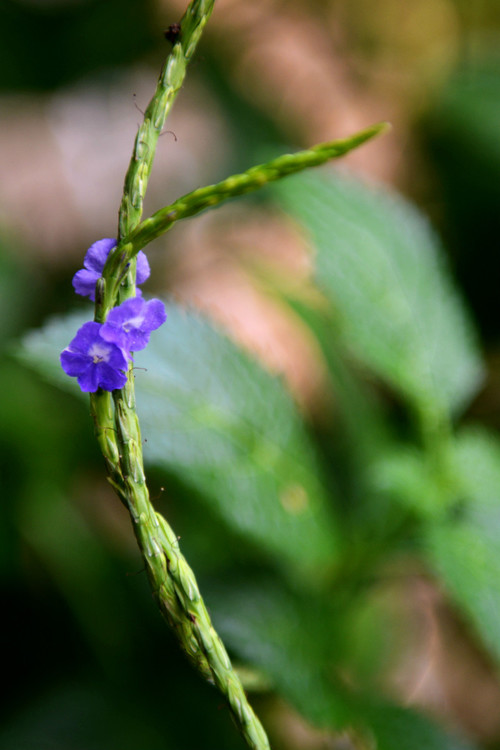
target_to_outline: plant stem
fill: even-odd
[[[133,255],[170,228],[172,224],[181,219],[195,215],[206,209],[214,207],[234,197],[257,190],[269,183],[309,168],[319,166],[330,160],[344,155],[350,151],[383,132],[388,128],[388,123],[378,123],[347,138],[320,144],[293,154],[284,154],[266,163],[252,167],[243,173],[230,176],[218,183],[200,188],[178,199],[171,205],[161,209],[144,221],[125,239],[134,245]]]
[[[125,387],[113,392],[114,413],[110,393],[100,390],[91,396],[91,407],[97,438],[106,462],[109,480],[128,509],[152,589],[161,611],[191,661],[206,679],[215,684],[226,700],[235,721],[249,747],[255,750],[268,750],[269,744],[265,732],[249,704],[240,681],[233,669],[225,648],[213,628],[194,575],[180,551],[175,534],[163,517],[155,512],[150,500],[145,478],[140,428],[136,410],[133,374],[130,366]],[[130,164],[126,175],[119,215],[119,240],[132,231],[140,221],[146,189],[158,139],[173,101],[183,82],[187,65],[213,8],[214,0],[193,0],[181,21],[181,35],[163,69],[154,95],[146,110],[143,122],[138,131]],[[135,294],[135,263],[130,257],[122,269],[106,271],[97,286],[95,320],[103,323],[112,305]],[[109,288],[114,292],[110,301]]]
[[[137,225],[141,219],[144,199],[158,140],[173,103],[184,81],[187,66],[195,50],[204,28],[212,12],[215,0],[194,0],[189,6],[180,22],[181,32],[160,74],[155,92],[144,114],[144,119],[138,130],[128,170],[126,174],[123,194],[119,214],[119,240],[130,233]]]
[[[163,517],[154,511],[150,501],[143,470],[139,425],[133,403],[125,406],[125,401],[120,391],[114,391],[118,442],[123,452],[121,461],[125,485],[125,496],[134,525],[135,533],[142,553],[153,592],[162,613],[178,637],[184,650],[192,662],[207,679],[216,685],[226,701],[236,724],[250,748],[254,750],[268,750],[269,743],[263,727],[249,704],[239,677],[233,669],[225,647],[214,629],[198,587],[195,576],[181,552],[174,532]]]
[[[177,636],[182,648],[202,675],[216,686],[224,697],[236,724],[250,748],[254,750],[269,750],[269,743],[263,728],[248,702],[241,681],[233,668],[224,646],[213,627],[192,571],[180,551],[177,538],[167,522],[152,506],[145,479],[140,428],[136,410],[133,372],[130,366],[126,386],[110,394],[101,390],[91,396],[91,408],[98,441],[106,462],[108,478],[130,513],[136,538],[143,558],[150,583],[161,612]],[[146,111],[136,137],[132,157],[127,171],[119,214],[118,245],[107,261],[96,290],[95,321],[104,322],[111,307],[135,294],[136,255],[147,243],[169,229],[175,221],[197,213],[237,195],[255,190],[269,182],[344,154],[385,129],[385,124],[376,125],[345,140],[327,143],[293,155],[285,155],[214,185],[199,189],[180,199],[140,224],[144,199],[158,139],[173,102],[183,82],[187,66],[213,8],[214,0],[192,0],[181,21],[181,33],[160,75],[155,93]]]
[[[331,159],[340,157],[374,137],[386,131],[390,126],[386,123],[378,123],[348,138],[320,144],[310,149],[283,155],[266,163],[251,168],[245,172],[231,176],[218,183],[195,190],[178,199],[172,204],[161,209],[140,224],[126,236],[109,257],[104,270],[104,275],[110,281],[104,305],[110,309],[114,303],[119,290],[120,280],[125,273],[128,265],[141,249],[171,228],[173,224],[181,219],[193,216],[207,209],[212,208],[231,198],[257,190],[269,183],[305,169],[321,165]]]

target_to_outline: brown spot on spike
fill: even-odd
[[[164,35],[167,41],[174,45],[180,40],[181,34],[181,24],[177,22],[170,25],[167,30],[164,31]]]

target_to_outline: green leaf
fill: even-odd
[[[198,491],[234,530],[257,542],[278,559],[293,577],[326,576],[337,558],[339,539],[328,496],[320,480],[320,470],[308,435],[297,410],[281,381],[261,368],[228,339],[199,316],[168,305],[168,323],[153,335],[148,348],[135,356],[137,399],[143,437],[145,461],[167,470]],[[24,359],[62,387],[79,391],[74,381],[63,374],[58,362],[58,355],[84,321],[81,316],[71,316],[54,321],[41,330],[32,333],[24,339]]]
[[[444,501],[447,497],[436,478],[435,474],[425,455],[415,448],[399,444],[388,450],[369,466],[368,471],[371,488],[378,492],[388,496],[393,501],[406,507],[419,516],[430,517],[442,516]]]
[[[397,706],[381,705],[368,707],[365,713],[371,731],[375,740],[377,750],[441,750],[474,750],[475,744],[459,736],[447,731],[429,719],[412,710]]]
[[[458,436],[456,465],[460,475],[463,492],[462,505],[457,506],[454,516],[428,526],[424,533],[425,550],[430,564],[447,589],[453,601],[460,607],[475,630],[493,655],[500,661],[500,622],[499,613],[500,591],[500,446],[498,439],[485,432],[467,430]]]
[[[414,711],[386,702],[381,698],[359,693],[349,689],[339,676],[346,669],[341,650],[342,630],[349,626],[349,617],[342,622],[342,613],[336,615],[333,607],[313,597],[297,596],[279,586],[274,586],[268,582],[264,585],[260,582],[253,587],[246,582],[243,592],[238,584],[217,589],[210,597],[216,627],[228,645],[242,658],[258,666],[271,681],[274,687],[315,726],[332,731],[353,730],[360,740],[359,747],[385,750],[473,750],[473,745],[455,736],[424,716]]]
[[[323,357],[336,397],[336,406],[339,410],[342,422],[340,429],[343,444],[347,446],[352,459],[357,462],[356,474],[364,473],[368,463],[391,445],[391,435],[379,403],[369,388],[345,357],[335,314],[330,304],[319,291],[317,287],[289,277],[283,272],[271,272],[266,266],[247,263],[247,268],[253,280],[263,293],[272,296],[306,327],[314,339]],[[339,423],[337,416],[332,414],[332,422]]]
[[[332,652],[336,651],[336,638],[321,602],[311,597],[294,595],[282,586],[266,580],[252,584],[246,581],[244,587],[239,584],[221,586],[209,595],[215,626],[226,644],[237,653],[239,657],[259,668],[271,679],[274,688],[282,695],[292,702],[297,709],[317,726],[338,729],[349,723],[351,715],[341,687],[328,678],[328,672],[332,665]]]
[[[462,411],[477,389],[483,374],[470,323],[462,302],[454,290],[443,261],[440,244],[425,218],[410,204],[380,186],[376,189],[363,185],[359,180],[331,171],[320,175],[309,173],[290,178],[277,184],[273,189],[286,209],[301,222],[309,234],[316,252],[316,278],[338,312],[344,344],[358,359],[405,396],[421,411]]]

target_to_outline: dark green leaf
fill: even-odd
[[[498,39],[493,36],[488,43],[486,34],[471,56],[463,56],[456,70],[448,79],[423,121],[424,143],[429,152],[426,156],[432,164],[436,193],[440,206],[440,220],[449,239],[457,276],[474,312],[477,321],[485,338],[493,341],[498,339],[500,332],[498,309],[498,279],[500,275],[500,256],[496,250],[496,239],[500,233],[500,141],[498,137],[498,124],[500,120],[500,63]]]
[[[474,750],[476,745],[455,734],[450,733],[430,720],[414,711],[396,706],[381,705],[368,707],[365,714],[375,741],[377,750],[431,750]]]
[[[216,627],[229,647],[240,657],[263,670],[279,693],[288,698],[299,711],[317,726],[337,729],[345,727],[351,717],[348,705],[343,694],[343,688],[328,677],[329,670],[334,671],[332,654],[338,653],[337,640],[324,606],[312,597],[303,599],[295,596],[280,586],[261,581],[256,585],[235,586],[218,589],[210,598]]]
[[[316,726],[334,731],[349,729],[361,738],[361,747],[386,750],[473,750],[473,745],[447,732],[437,724],[417,712],[348,690],[340,675],[345,667],[338,642],[341,635],[333,610],[313,598],[305,599],[294,596],[280,587],[259,584],[254,589],[250,586],[220,589],[213,598],[215,604],[214,615],[216,626],[227,644],[241,657],[260,667],[283,696]]]

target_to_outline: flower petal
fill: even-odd
[[[146,303],[146,309],[144,319],[144,326],[147,330],[152,331],[158,328],[166,321],[167,317],[164,304],[158,299],[152,299]]]
[[[74,338],[72,340],[67,348],[71,351],[75,352],[79,352],[88,356],[89,350],[99,336],[101,327],[99,323],[93,321],[89,321],[81,326]]]
[[[145,300],[141,297],[133,297],[125,301],[120,305],[110,310],[105,323],[104,326],[109,326],[118,327],[127,324],[129,321],[139,319],[142,321],[146,304]]]
[[[105,238],[97,241],[90,246],[86,253],[84,261],[84,267],[89,270],[96,272],[100,277],[110,251],[117,245],[116,239],[110,238]]]
[[[149,278],[150,274],[150,268],[149,263],[147,257],[143,251],[139,251],[137,256],[136,277],[136,283],[141,284]]]
[[[99,385],[99,373],[97,367],[89,365],[81,371],[77,378],[77,381],[80,387],[83,392],[97,392]]]
[[[163,303],[159,300],[152,300],[147,302],[142,298],[135,297],[127,300],[119,306],[111,310],[106,321],[103,325],[101,331],[102,338],[115,344],[121,348],[130,351],[137,351],[143,349],[148,343],[151,331],[159,327],[167,319]]]
[[[127,380],[128,354],[118,347],[115,343],[106,341],[100,335],[102,325],[91,321],[84,324],[79,330],[74,338],[60,356],[61,365],[66,374],[76,378],[83,392],[94,392],[100,387],[106,390],[112,390],[122,387]]]
[[[95,286],[97,281],[101,276],[107,259],[111,251],[116,247],[117,243],[115,239],[111,238],[104,238],[93,243],[87,251],[84,260],[84,268],[78,271],[73,278],[73,286],[77,294],[88,297],[95,302]],[[137,256],[137,263],[136,284],[142,284],[150,275],[150,269],[147,257],[141,250]]]
[[[88,296],[93,301],[95,301],[95,289],[96,283],[100,275],[99,273],[85,269],[81,269],[73,276],[72,284],[76,293],[82,296]]]
[[[62,368],[66,374],[73,377],[78,376],[86,366],[89,358],[80,353],[73,352],[68,349],[64,349],[60,356],[60,360]]]
[[[127,373],[115,369],[107,364],[104,363],[98,366],[98,385],[105,390],[111,391],[123,387],[127,380]]]

